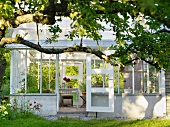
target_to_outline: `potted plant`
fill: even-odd
[[[65,83],[64,84],[65,86],[64,87],[68,88],[69,86],[69,82],[71,81],[70,78],[64,77],[63,79]]]
[[[97,74],[95,77],[96,82],[94,86],[97,87],[102,87],[103,85],[103,76],[101,74]]]
[[[86,83],[85,82],[81,82],[81,85],[80,83],[79,87],[81,91],[83,96],[87,95],[86,94]]]
[[[44,93],[50,93],[52,91],[49,89],[44,89]]]

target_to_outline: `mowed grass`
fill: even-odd
[[[170,127],[170,120],[130,120],[126,121],[116,120],[97,120],[95,119],[86,121],[82,120],[65,118],[66,119],[60,119],[52,121],[47,120],[43,118],[19,118],[21,119],[11,120],[1,120],[0,123],[0,127]]]

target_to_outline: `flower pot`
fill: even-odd
[[[86,92],[82,92],[82,95],[85,96],[86,96]]]
[[[70,87],[69,85],[69,88],[73,88],[72,84]]]
[[[50,90],[44,90],[44,93],[50,93]]]

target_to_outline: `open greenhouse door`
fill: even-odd
[[[93,59],[91,54],[87,54],[86,65],[86,93],[87,91],[86,98],[86,111],[91,112],[113,112],[114,110],[114,91],[113,78],[114,80],[113,73],[114,73],[113,66],[109,64],[106,65],[108,66],[103,66],[103,65],[107,64],[101,60],[98,60],[103,62],[103,63],[100,64],[104,67],[100,68],[95,68],[93,65],[95,60]],[[98,79],[102,80],[102,83],[98,83]],[[98,61],[96,62],[98,63]]]

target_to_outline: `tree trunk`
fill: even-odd
[[[3,55],[0,55],[0,90],[2,87],[2,83],[3,77],[5,73],[7,62],[6,64],[6,60]]]

